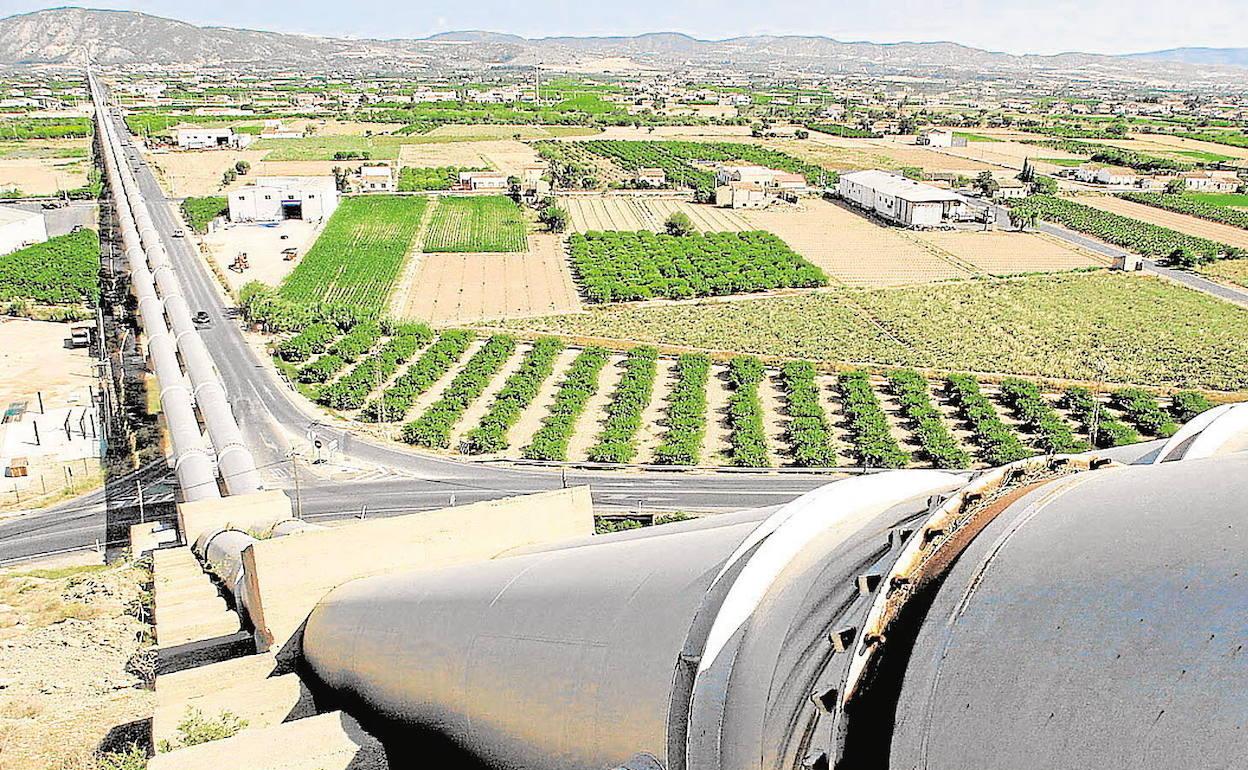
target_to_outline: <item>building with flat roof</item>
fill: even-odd
[[[841,198],[853,205],[877,215],[889,221],[908,227],[938,227],[952,223],[964,215],[966,204],[965,198],[957,193],[918,182],[890,172],[871,170],[840,175],[837,191]]]
[[[228,196],[230,221],[235,222],[273,222],[294,219],[310,222],[315,222],[329,217],[337,207],[339,198],[335,181],[332,177],[257,177],[253,184],[231,191]]]
[[[45,219],[42,213],[14,207],[0,207],[0,255],[8,254],[25,247],[48,240]]]
[[[228,127],[203,128],[199,127],[184,127],[175,130],[175,137],[177,145],[180,149],[195,150],[220,148],[225,149],[242,149],[250,145],[256,138],[253,134],[239,133]]]

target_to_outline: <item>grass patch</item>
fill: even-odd
[[[957,132],[955,131],[953,136],[966,139],[969,142],[994,142],[999,140],[992,137],[982,135],[969,132]]]
[[[1248,310],[1156,278],[1104,272],[988,281],[972,281],[896,289],[838,290],[795,296],[642,308],[597,308],[588,313],[509,321],[505,326],[578,336],[618,339],[829,362],[925,367],[947,371],[964,370],[1057,378],[1238,391],[1248,389]]]
[[[1089,162],[1085,159],[1073,158],[1036,158],[1037,162],[1045,163],[1065,167],[1077,167]]]
[[[1213,278],[1248,288],[1248,259],[1244,260],[1226,260],[1208,265],[1201,268],[1201,272]]]
[[[450,197],[439,200],[434,210],[423,247],[425,252],[518,252],[527,250],[527,227],[521,209],[507,196],[481,196],[477,197]]]
[[[1248,194],[1238,193],[1186,193],[1185,196],[1202,203],[1219,206],[1234,208],[1248,208]]]
[[[0,257],[0,301],[30,301],[45,305],[95,305],[99,299],[100,245],[95,230],[85,228],[66,235],[54,237],[43,243],[30,246]]]
[[[225,196],[209,196],[205,197],[187,197],[181,205],[182,214],[193,231],[202,234],[206,232],[208,224],[217,217],[227,214],[229,209],[228,200]]]
[[[400,145],[413,142],[412,138],[392,135],[364,136],[342,135],[315,135],[306,137],[283,139],[259,139],[249,149],[270,151],[264,159],[270,161],[350,160],[371,159],[393,160],[398,158]]]

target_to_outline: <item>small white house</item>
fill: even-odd
[[[393,193],[398,189],[393,168],[388,165],[365,165],[360,168],[356,183],[358,191],[365,193]]]
[[[716,205],[735,209],[750,208],[765,208],[774,198],[764,186],[756,182],[748,182],[734,181],[716,188]]]
[[[954,132],[946,130],[931,130],[916,137],[916,144],[939,148],[967,147],[967,138],[956,136]]]
[[[1026,197],[1028,192],[1027,185],[1015,179],[1005,179],[998,182],[999,185],[993,196],[996,200],[1007,200],[1020,199]]]
[[[766,167],[754,165],[744,165],[742,166],[722,166],[717,169],[716,176],[716,186],[725,186],[735,182],[755,183],[762,185],[770,184],[778,171]]]
[[[1131,187],[1138,186],[1140,176],[1130,168],[1089,163],[1079,166],[1075,171],[1075,178],[1083,182],[1118,187]]]
[[[635,180],[638,186],[658,188],[666,186],[666,172],[661,168],[642,168],[638,170]]]
[[[228,196],[230,221],[235,222],[272,222],[295,219],[310,222],[315,222],[329,217],[337,207],[339,198],[335,180],[331,177],[257,177],[252,184],[230,192]]]
[[[1215,172],[1197,171],[1186,173],[1182,175],[1186,189],[1190,191],[1201,192],[1232,193],[1236,192],[1241,184],[1235,172]]]
[[[212,128],[187,127],[175,129],[175,137],[179,149],[194,150],[222,148],[227,149],[242,149],[250,145],[255,139],[255,135],[235,132],[233,128]]]
[[[0,255],[8,254],[31,245],[48,241],[45,219],[42,213],[13,207],[0,207]]]
[[[474,191],[485,190],[499,191],[507,189],[507,175],[500,172],[478,171],[465,171],[459,173],[459,189],[468,190]]]
[[[265,120],[261,133],[261,138],[270,139],[280,139],[299,138],[303,136],[303,132],[295,128],[284,125],[280,119]]]
[[[961,217],[965,211],[965,198],[951,191],[914,181],[890,172],[871,170],[840,175],[837,191],[840,197],[851,204],[888,220],[907,227],[938,227],[949,224]]]

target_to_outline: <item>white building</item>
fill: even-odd
[[[722,166],[717,169],[716,176],[716,186],[723,186],[736,182],[756,183],[762,185],[767,185],[771,184],[775,176],[781,172],[766,167],[754,165],[744,166]]]
[[[666,186],[666,174],[663,168],[642,168],[638,170],[635,179],[636,183],[640,186],[657,188]]]
[[[329,217],[337,207],[339,199],[334,177],[257,177],[253,184],[229,192],[229,213],[231,222],[270,222],[294,219],[310,222],[315,222]]]
[[[963,215],[966,201],[961,195],[884,171],[872,170],[841,174],[836,191],[844,200],[858,207],[876,214],[887,220],[909,227],[937,227],[950,223]]]
[[[251,144],[255,139],[254,135],[235,132],[233,128],[212,128],[187,127],[176,129],[175,136],[178,147],[182,149],[194,150],[219,148],[240,149],[244,148]]]
[[[916,137],[916,144],[939,148],[967,147],[967,138],[956,136],[953,131],[941,130],[932,130]]]
[[[45,219],[42,213],[29,211],[20,208],[0,207],[0,255],[8,254],[25,247],[48,240]]]
[[[1182,175],[1186,189],[1190,191],[1202,192],[1235,193],[1239,188],[1241,183],[1235,172],[1216,172],[1197,171],[1186,173]]]
[[[507,175],[500,172],[466,171],[459,173],[459,188],[465,190],[507,190]]]
[[[1141,178],[1134,170],[1124,167],[1113,166],[1091,163],[1087,163],[1076,168],[1074,175],[1076,179],[1082,182],[1099,184],[1118,187],[1138,186]]]
[[[365,193],[391,193],[396,191],[397,185],[393,168],[388,165],[365,165],[360,168],[357,180],[358,190]]]
[[[303,132],[297,129],[284,125],[280,119],[265,120],[261,135],[262,138],[271,139],[278,139],[299,138],[303,136]]]
[[[771,203],[773,197],[764,186],[756,182],[749,182],[733,181],[725,185],[721,185],[716,188],[716,205],[735,209],[748,208],[763,208]]]

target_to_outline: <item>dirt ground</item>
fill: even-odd
[[[526,316],[580,310],[580,304],[559,237],[547,234],[531,234],[528,252],[482,254],[468,253],[419,254],[420,262],[395,291],[393,306],[401,317],[421,319],[437,324],[452,324],[491,318]]]
[[[677,210],[687,214],[700,231],[739,231],[751,228],[749,223],[735,211],[673,198],[660,198],[648,196],[567,196],[561,199],[561,205],[568,209],[571,231],[584,232],[595,230],[663,230],[665,219]]]
[[[949,253],[953,259],[967,263],[979,271],[999,276],[1035,272],[1058,272],[1083,268],[1108,266],[1109,261],[1101,256],[1072,246],[1044,234],[995,230],[987,232],[968,231],[911,233],[913,237],[939,250]]]
[[[967,147],[944,148],[938,151],[953,156],[976,160],[995,165],[1021,170],[1026,159],[1035,162],[1038,157],[1058,159],[1076,159],[1080,156],[1058,150],[1052,150],[1018,142],[1005,141],[1001,142],[968,142]],[[1043,173],[1052,173],[1061,168],[1055,164],[1037,163],[1037,169]]]
[[[84,186],[88,180],[89,163],[85,159],[25,158],[0,158],[0,190],[10,190],[15,188],[27,195],[40,195],[53,194],[61,190],[69,190]]]
[[[1169,211],[1159,208],[1121,199],[1113,196],[1087,196],[1079,198],[1079,202],[1102,210],[1129,217],[1196,236],[1243,248],[1248,248],[1248,230]]]
[[[956,173],[972,176],[983,170],[993,170],[993,165],[979,160],[957,157],[925,147],[914,145],[911,138],[888,137],[877,139],[860,139],[814,135],[806,140],[781,140],[770,142],[765,145],[835,170],[848,171],[880,168],[897,169],[904,167],[917,167],[928,173]]]
[[[536,152],[527,144],[508,139],[499,140],[452,142],[402,145],[400,149],[400,165],[415,167],[439,167],[448,166],[490,168],[509,174],[518,175],[523,166],[539,163],[539,159]]]
[[[742,212],[742,217],[754,227],[774,233],[805,258],[825,271],[834,282],[857,286],[887,286],[921,283],[970,277],[972,271],[915,240],[907,237],[903,231],[878,224],[837,204],[817,199],[802,201],[800,207]]]
[[[647,127],[637,128],[629,126],[613,126],[605,128],[602,133],[593,138],[609,139],[654,140],[678,140],[682,139],[699,140],[717,140],[738,139],[747,140],[751,138],[751,129],[747,126],[727,126],[708,125],[704,126],[657,126],[652,129]]]
[[[273,173],[259,169],[260,160],[267,153],[263,151],[206,150],[202,151],[170,151],[144,154],[145,160],[152,166],[163,189],[171,197],[203,196],[221,194],[223,189],[233,189],[249,184],[251,177],[261,173]],[[241,159],[251,163],[252,171],[248,176],[241,176],[227,188],[221,185],[223,173]]]
[[[11,568],[0,573],[0,732],[0,766],[8,770],[75,770],[95,767],[94,756],[99,749],[122,749],[143,735],[134,725],[152,714],[155,693],[145,687],[155,670],[149,650],[150,626],[138,618],[144,615],[141,600],[148,573],[124,563],[112,566],[90,565],[23,572]]]
[[[236,294],[243,284],[255,280],[273,286],[278,285],[294,268],[312,246],[324,226],[296,220],[288,220],[273,226],[258,224],[233,224],[202,237],[203,251],[219,267],[219,273],[225,276],[231,292]],[[247,253],[249,268],[242,273],[229,269],[239,253]],[[281,255],[282,249],[296,247],[299,256],[294,261],[285,261]]]
[[[437,127],[422,135],[417,135],[417,138],[467,140],[513,139],[517,133],[522,140],[541,139],[574,135],[589,136],[598,133],[596,129],[581,127],[554,126],[549,128],[541,126],[502,124],[447,124]]]
[[[29,401],[28,408],[37,410],[36,393],[42,392],[44,406],[49,409],[90,404],[88,388],[96,385],[91,356],[86,349],[68,349],[63,344],[70,334],[70,324],[0,317],[0,410],[15,401]]]

